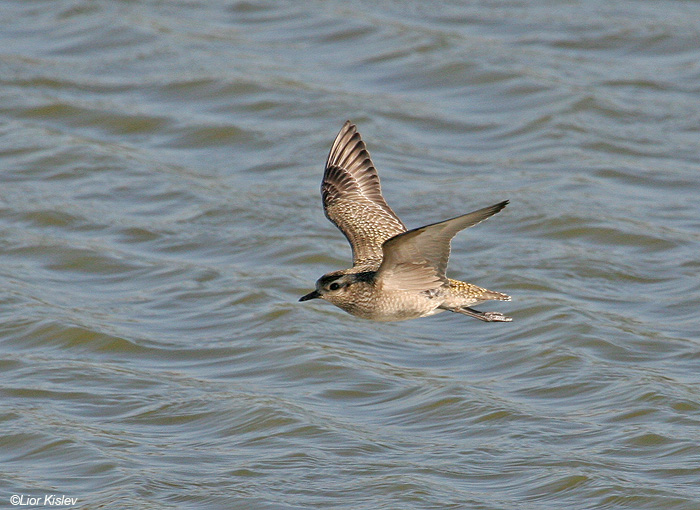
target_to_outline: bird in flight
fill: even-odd
[[[510,296],[469,283],[447,278],[445,273],[450,251],[450,242],[457,232],[472,226],[501,211],[509,202],[505,201],[448,220],[409,230],[387,204],[381,193],[379,177],[364,143],[355,125],[347,120],[333,143],[327,160],[321,188],[324,211],[328,219],[338,227],[352,246],[353,264],[351,268],[327,273],[317,280],[315,290],[301,297],[299,302],[318,298],[323,299],[358,317],[376,321],[399,321],[432,315],[444,311],[456,312],[487,322],[508,322],[513,319],[497,312],[481,312],[471,307],[489,300],[511,301]]]

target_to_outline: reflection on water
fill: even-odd
[[[2,490],[0,500],[56,494],[79,498],[76,507],[199,508],[668,508],[697,509],[700,405],[697,321],[700,224],[697,217],[700,11],[693,3],[481,4],[294,2],[8,2],[3,3],[0,148],[0,278],[3,325],[0,348]],[[453,243],[450,275],[512,294],[514,302],[492,306],[515,317],[510,324],[488,324],[446,314],[410,322],[385,324],[360,321],[325,303],[296,303],[320,273],[348,266],[350,253],[345,239],[322,215],[318,188],[328,147],[346,117],[359,124],[382,178],[385,197],[410,228],[510,198],[503,216],[460,234]]]

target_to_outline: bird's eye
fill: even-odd
[[[330,283],[329,290],[334,291],[339,289],[340,288],[340,284],[335,282],[331,284]]]

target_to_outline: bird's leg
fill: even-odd
[[[490,322],[509,322],[513,319],[504,315],[498,312],[481,312],[471,308],[467,307],[462,307],[458,308],[450,309],[451,311],[463,314],[483,321]]]

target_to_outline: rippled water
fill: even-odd
[[[0,162],[0,369],[0,506],[52,494],[78,498],[74,508],[437,509],[700,509],[700,208],[700,4],[688,1],[498,2],[309,2],[6,0],[0,5]],[[513,302],[481,305],[514,317],[513,323],[487,324],[450,313],[403,323],[363,322],[323,302],[297,303],[322,273],[349,265],[350,250],[341,234],[323,217],[318,189],[327,150],[345,118],[357,122],[381,174],[386,199],[410,228],[511,199],[508,209],[454,239],[449,275],[513,295]]]

